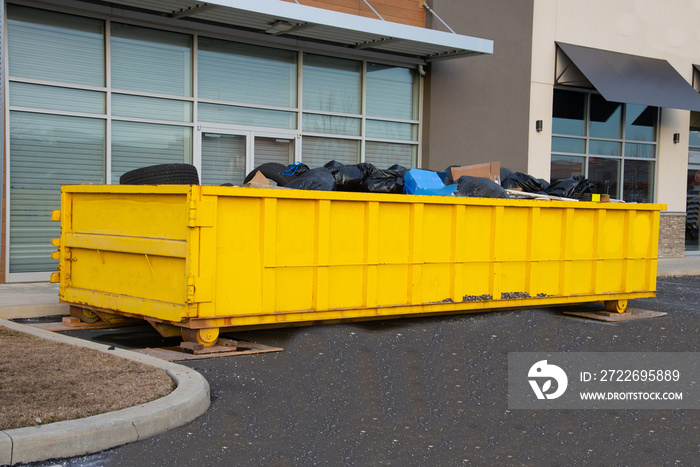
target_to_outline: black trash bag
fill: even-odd
[[[365,177],[362,183],[363,191],[378,193],[403,193],[404,181],[403,176],[399,170],[388,170],[379,170]]]
[[[497,183],[487,178],[469,176],[463,175],[457,181],[457,188],[460,195],[468,197],[489,198],[509,198],[504,188]]]
[[[501,167],[500,170],[500,180],[502,181],[506,179],[512,174],[515,173],[510,169],[505,167]]]
[[[335,191],[335,178],[327,168],[316,168],[309,170],[303,175],[294,179],[286,185],[287,188],[307,190],[330,191]]]
[[[355,192],[362,191],[362,184],[365,178],[365,172],[356,166],[351,165],[349,166],[342,166],[336,169],[331,169],[331,172],[335,178],[336,190],[341,191]]]
[[[332,160],[324,164],[323,168],[329,169],[334,175],[337,170],[338,170],[344,166],[345,165],[335,160]]]
[[[586,180],[583,175],[579,175],[564,179],[559,180],[549,186],[545,191],[547,195],[577,199],[581,199],[583,194],[592,192],[594,185]]]
[[[401,165],[395,164],[390,167],[386,170],[392,170],[396,171],[400,173],[401,177],[404,177],[406,172],[409,170]]]
[[[525,192],[534,193],[543,191],[545,188],[539,180],[527,174],[519,172],[514,172],[506,178],[501,180],[501,186],[505,189],[521,188]]]
[[[550,184],[547,180],[540,178],[541,179],[537,179],[542,186],[543,188],[543,190],[541,191],[545,192],[549,188]]]
[[[458,165],[449,165],[445,170],[446,175],[445,177],[444,184],[447,186],[456,183],[453,178],[451,169],[455,167],[461,167]]]
[[[364,162],[366,163],[361,163],[356,165],[356,167],[363,171],[365,177],[366,177],[375,173],[379,170],[373,164]]]
[[[295,163],[290,165],[286,167],[287,168],[280,173],[288,177],[299,177],[305,174],[309,169],[307,165],[300,162]]]

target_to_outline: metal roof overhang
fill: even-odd
[[[493,53],[493,41],[348,14],[276,0],[217,0],[204,2],[189,0],[111,0],[107,3],[115,7],[122,7],[174,18],[194,20],[260,33],[261,37],[271,37],[266,31],[279,22],[288,29],[277,34],[281,37],[292,37],[301,40],[359,50],[367,50],[429,62],[434,60]]]
[[[602,96],[608,101],[696,111],[700,111],[700,94],[665,60],[657,59],[556,42],[559,47]]]

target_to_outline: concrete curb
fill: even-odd
[[[49,459],[70,457],[97,452],[127,443],[143,439],[190,422],[204,413],[210,405],[209,385],[205,378],[195,371],[184,366],[122,349],[107,350],[108,346],[90,342],[0,319],[0,325],[15,330],[53,341],[99,350],[116,356],[163,369],[169,374],[176,384],[175,390],[167,396],[148,403],[117,411],[80,419],[53,423],[45,425],[0,431],[0,465],[10,465],[40,461]]]
[[[656,277],[665,277],[686,276],[693,276],[700,275],[700,270],[696,269],[691,270],[684,270],[668,271],[658,272]]]

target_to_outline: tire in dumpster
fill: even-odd
[[[162,164],[158,165],[144,167],[124,173],[120,178],[120,185],[199,185],[199,179],[197,170],[193,165],[187,164]]]

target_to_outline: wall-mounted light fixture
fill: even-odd
[[[674,133],[673,136],[673,143],[678,144],[680,141],[680,133]]]
[[[282,34],[288,32],[296,27],[295,25],[285,21],[276,21],[275,23],[271,24],[269,28],[265,30],[265,33],[273,35],[277,35]]]
[[[543,131],[543,120],[536,120],[536,131],[539,132]]]

